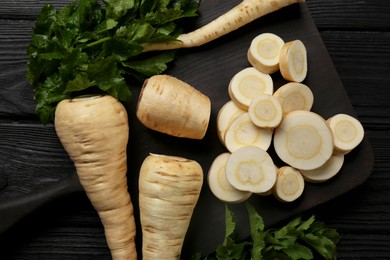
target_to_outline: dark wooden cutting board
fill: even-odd
[[[216,117],[219,110],[229,99],[227,87],[232,76],[240,70],[249,66],[246,53],[252,39],[260,33],[269,32],[277,34],[286,41],[301,39],[307,47],[309,73],[304,82],[312,89],[314,96],[313,110],[326,118],[338,113],[345,113],[356,116],[348,97],[306,6],[302,3],[290,6],[257,20],[238,30],[207,45],[189,50],[180,50],[177,54],[177,59],[167,73],[177,77],[193,86],[211,98],[212,110],[209,128],[205,138],[199,141],[177,138],[154,132],[143,127],[135,117],[135,107],[141,84],[130,85],[134,98],[132,103],[127,105],[130,123],[130,141],[128,147],[128,179],[131,196],[138,216],[138,172],[144,158],[151,152],[185,157],[196,160],[202,165],[205,175],[215,157],[226,151],[218,139],[216,129]],[[24,217],[41,205],[62,196],[81,190],[70,161],[56,138],[53,126],[40,126],[38,122],[34,124],[3,124],[0,130],[0,149],[4,152],[0,160],[0,175],[7,176],[8,184],[0,193],[0,232],[15,224],[20,217]],[[248,201],[255,206],[263,217],[267,227],[330,200],[362,184],[370,175],[373,165],[373,153],[366,137],[358,148],[346,156],[344,165],[341,171],[334,179],[322,184],[313,184],[307,183],[303,196],[295,202],[286,204],[278,201],[272,197],[252,196]],[[186,258],[194,252],[208,253],[214,251],[216,247],[223,239],[225,227],[224,219],[225,213],[225,204],[217,200],[211,193],[205,181],[199,202],[194,212],[183,250],[183,257]],[[208,0],[201,3],[201,16],[189,27],[196,28],[210,21],[237,4],[239,0]],[[22,160],[24,165],[31,165],[33,177],[19,178],[31,187],[38,182],[40,188],[32,189],[29,193],[13,197],[5,195],[9,188],[26,185],[22,182],[18,183],[13,182],[11,169],[17,169],[14,164],[19,164]],[[244,204],[237,204],[228,206],[236,214],[238,238],[246,238],[249,234],[247,215]],[[25,149],[18,149],[20,158],[5,152],[13,149],[7,145],[9,141],[18,144]],[[273,76],[275,89],[286,83],[278,72]],[[21,100],[30,97],[31,91],[23,96],[21,91],[16,93],[10,91],[9,95],[22,95]],[[18,68],[17,77],[24,77],[24,70]],[[45,144],[52,143],[53,147],[39,147],[40,143]],[[279,163],[271,147],[269,151],[277,163]],[[27,138],[29,130],[34,140]],[[37,119],[27,113],[29,120]],[[26,140],[17,142],[18,137]],[[48,180],[39,182],[37,178]],[[140,234],[137,238],[140,247]],[[50,155],[50,151],[55,151],[54,155]],[[49,135],[51,142],[46,141]],[[46,134],[39,135],[43,130]],[[139,234],[139,220],[137,220]]]

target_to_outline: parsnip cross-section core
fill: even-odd
[[[309,170],[317,168],[323,165],[331,156],[333,152],[333,134],[323,118],[314,112],[304,111],[295,111],[285,115],[279,127],[275,129],[274,136],[274,148],[281,160],[293,167],[299,169]]]

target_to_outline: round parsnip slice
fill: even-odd
[[[280,87],[274,92],[273,96],[277,98],[281,105],[284,115],[290,112],[297,110],[303,110],[310,111],[313,105],[314,101],[314,96],[312,92],[309,87],[301,83],[294,82],[290,82]]]
[[[290,202],[294,201],[299,198],[302,194],[304,190],[304,179],[300,172],[296,169],[292,167],[288,166],[284,166],[278,169],[276,181],[273,192],[274,196],[279,200],[285,202]]]
[[[344,162],[344,155],[341,153],[334,153],[331,157],[325,164],[318,168],[311,170],[302,170],[300,171],[305,180],[309,182],[313,182],[318,183],[326,181],[334,177],[341,169]]]
[[[284,41],[278,36],[272,33],[262,33],[253,39],[247,53],[247,57],[250,64],[258,70],[262,72],[267,74],[271,74],[279,70],[279,61],[280,51],[283,45],[284,45]]]
[[[240,190],[247,191],[254,193],[263,193],[269,191],[274,185],[276,181],[276,169],[272,159],[267,152],[260,148],[252,146],[246,146],[237,150],[231,154],[226,163],[226,175],[227,179],[231,185]]]
[[[279,158],[289,165],[297,169],[310,170],[320,167],[330,158],[333,152],[333,134],[326,122],[321,116],[313,112],[300,110],[298,111],[294,111],[284,116],[280,125],[274,130],[274,147]]]
[[[223,153],[215,158],[209,170],[208,175],[208,181],[209,187],[213,194],[220,200],[229,203],[237,203],[242,202],[249,198],[252,194],[251,192],[238,190],[229,183],[227,179],[225,171],[226,167],[226,163],[229,157],[230,157],[230,153]]]
[[[225,146],[231,153],[242,147],[247,146],[255,146],[267,151],[272,141],[273,129],[264,128],[260,128],[254,125],[250,119],[249,114],[245,113],[234,120],[230,126],[227,130],[225,136]]]
[[[306,78],[307,72],[307,55],[306,48],[302,41],[298,40],[296,40],[285,43],[281,49],[280,54],[279,66],[282,76],[287,80],[295,82],[302,82]]]
[[[220,140],[222,144],[226,143],[224,141],[225,133],[228,128],[235,119],[246,112],[238,107],[232,100],[230,100],[222,106],[218,113],[217,118],[217,133]]]
[[[249,116],[253,124],[259,127],[274,128],[279,125],[282,119],[282,108],[279,102],[276,98],[271,95],[261,94],[253,99],[250,104],[248,111]]]
[[[334,137],[334,141],[335,149],[340,152],[346,154],[352,150],[362,142],[364,135],[364,129],[361,123],[355,118],[349,115],[345,114],[337,114],[328,119],[327,122],[333,133]]]
[[[257,96],[261,94],[266,94],[273,95],[273,88],[274,88],[272,79],[270,75],[262,73],[253,67],[248,67],[235,74],[232,78],[229,84],[228,90],[230,98],[235,102],[237,106],[244,110],[248,110],[249,105],[252,99]]]

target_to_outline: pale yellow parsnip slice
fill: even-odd
[[[230,100],[222,106],[218,113],[217,118],[217,133],[220,140],[222,144],[224,144],[225,134],[226,131],[233,121],[239,116],[247,112],[241,109],[231,100]]]
[[[301,175],[300,171],[290,166],[284,166],[278,169],[277,175],[276,182],[273,189],[273,193],[275,197],[279,200],[283,202],[290,202],[294,201],[299,198],[302,194],[304,190],[305,185],[303,176]]]
[[[240,190],[256,193],[263,193],[269,191],[274,185],[276,181],[276,169],[272,159],[267,152],[260,148],[252,146],[247,146],[239,149],[232,153],[228,159],[226,165],[226,175],[227,179],[231,185]]]
[[[311,170],[301,170],[301,173],[306,181],[318,183],[326,181],[332,178],[337,175],[337,174],[341,169],[344,162],[344,154],[335,152],[331,157],[325,164],[318,168]]]
[[[262,33],[254,38],[251,43],[247,53],[247,57],[250,64],[258,70],[262,72],[267,74],[271,74],[279,70],[279,61],[280,51],[283,45],[284,45],[284,41],[280,37],[275,34],[271,33]]]
[[[231,153],[238,149],[245,146],[255,146],[260,148],[264,150],[267,150],[271,144],[272,140],[273,129],[269,128],[260,128],[254,125],[250,119],[249,114],[245,113],[234,120],[230,126],[227,130],[225,136],[225,146]]]
[[[345,114],[337,114],[328,119],[327,122],[333,132],[335,149],[340,152],[345,154],[348,153],[359,145],[363,139],[364,135],[364,129],[361,123],[355,118],[349,115]]]
[[[279,65],[280,71],[283,77],[287,80],[295,82],[302,82],[306,78],[308,69],[306,48],[302,41],[298,40],[294,40],[284,44],[280,52],[280,56]]]
[[[226,175],[226,163],[231,154],[229,153],[222,153],[214,159],[213,163],[210,167],[208,174],[208,181],[209,187],[212,193],[220,200],[229,203],[237,203],[242,202],[249,198],[253,193],[246,191],[241,191],[232,186],[228,181]]]
[[[277,127],[280,123],[282,119],[282,108],[279,102],[276,98],[271,95],[265,94],[261,94],[253,99],[250,104],[248,111],[249,116],[253,124],[259,127],[272,128]]]
[[[290,82],[285,84],[280,87],[274,92],[273,96],[277,98],[281,105],[284,115],[290,112],[297,110],[303,110],[310,111],[313,105],[314,101],[314,96],[312,92],[308,86],[304,84],[295,82]]]
[[[323,165],[331,156],[333,152],[333,134],[326,122],[321,116],[313,112],[300,110],[291,112],[289,114],[285,115],[280,125],[275,129],[273,142],[275,150],[280,159],[284,161],[287,164],[298,169],[309,170],[317,168]]]
[[[257,70],[253,67],[249,67],[240,71],[233,76],[229,84],[228,90],[230,98],[235,102],[237,106],[244,110],[248,110],[249,105],[252,99],[257,96],[261,94],[267,94],[272,95],[274,87],[273,85],[273,81],[270,75],[261,72]]]

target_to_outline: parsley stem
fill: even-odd
[[[96,45],[100,44],[106,41],[111,39],[111,37],[105,37],[103,38],[98,40],[90,43],[86,45],[86,48],[92,47]]]

